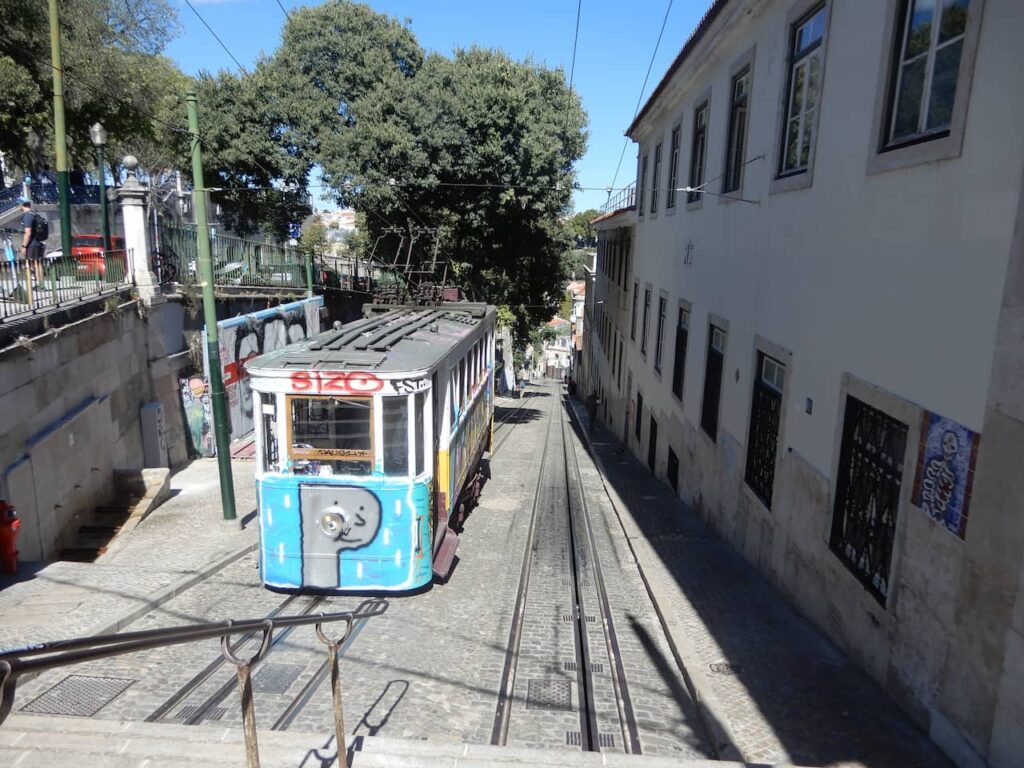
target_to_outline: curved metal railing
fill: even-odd
[[[338,670],[338,652],[352,631],[354,622],[381,615],[388,609],[388,602],[382,598],[365,599],[354,611],[215,622],[52,641],[0,649],[0,725],[13,709],[18,679],[26,674],[35,674],[59,667],[161,647],[219,637],[223,657],[236,667],[242,711],[248,767],[260,768],[254,704],[251,683],[251,668],[268,653],[274,631],[281,628],[314,625],[318,639],[326,646],[331,674],[331,684],[339,767],[347,768],[347,754],[341,700],[342,691]],[[256,653],[248,658],[238,657],[231,649],[230,638],[235,635],[262,632],[262,641]],[[334,639],[324,632],[322,625],[343,620],[347,626],[340,638]]]

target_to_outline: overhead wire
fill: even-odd
[[[567,136],[572,103],[572,91],[574,79],[574,73],[578,42],[580,24],[582,0],[578,0],[574,40],[571,60],[570,75],[568,86],[566,110],[565,117],[565,125],[562,133]]]
[[[633,120],[635,120],[643,100],[643,97],[663,35],[671,9],[673,4],[673,0],[669,0],[659,33],[640,92],[633,116]],[[625,137],[623,147],[615,171],[612,182],[609,186],[609,190],[614,188],[624,155],[629,142],[629,136]]]
[[[277,4],[280,8],[286,17],[290,20],[291,16],[289,11],[285,7],[281,1],[282,0],[276,0]]]
[[[205,19],[194,6],[190,0],[184,0],[184,1],[229,56],[243,73],[247,73],[245,69],[238,59],[234,55]]]

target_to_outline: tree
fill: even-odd
[[[591,222],[599,216],[600,212],[595,209],[589,209],[582,212],[577,213],[570,218],[569,225],[577,248],[592,248],[597,246],[597,232]]]
[[[61,5],[61,31],[69,162],[72,167],[91,168],[95,153],[88,136],[89,125],[102,121],[112,139],[121,140],[136,136],[155,137],[156,130],[149,106],[162,98],[169,61],[156,56],[178,31],[176,12],[168,0],[65,0]],[[11,0],[0,0],[0,18],[4,18],[4,34],[0,36],[0,150],[21,170],[39,169],[55,163],[52,118],[52,74],[46,3],[22,3]]]
[[[300,240],[300,246],[305,250],[318,254],[323,254],[328,250],[327,229],[319,215],[312,217],[304,226]]]
[[[574,180],[573,167],[585,148],[585,117],[578,96],[567,88],[564,72],[513,60],[501,52],[473,48],[456,51],[453,59],[432,53],[412,76],[382,84],[351,105],[352,124],[326,144],[322,163],[342,202],[373,213],[368,222],[372,234],[386,234],[390,224],[431,228],[438,254],[447,261],[456,280],[470,296],[509,306],[517,317],[517,336],[525,337],[530,327],[552,315],[561,297],[562,259],[571,242],[564,223]],[[412,254],[421,262],[432,256],[431,246]]]

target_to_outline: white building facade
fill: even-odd
[[[606,423],[722,535],[889,691],[959,765],[1019,766],[1024,749],[1024,316],[1024,86],[1024,4],[1013,0],[716,0],[628,131],[639,147],[636,201],[598,219],[599,258],[588,320],[584,389],[601,391]]]

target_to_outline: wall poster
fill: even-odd
[[[913,490],[912,503],[961,539],[965,538],[979,438],[978,434],[947,418],[925,410],[922,417],[921,438]]]

